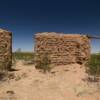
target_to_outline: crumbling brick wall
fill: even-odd
[[[65,64],[78,63],[82,64],[86,62],[86,60],[87,62],[90,56],[90,42],[89,38],[85,35],[75,34],[69,34],[57,33],[53,32],[49,33],[50,32],[45,32],[43,33],[39,33],[35,34],[35,47],[34,49],[36,54],[42,55],[43,54],[46,52],[48,52],[50,55],[51,64],[55,64],[59,65],[60,64],[64,65]]]
[[[12,62],[12,33],[8,31],[1,29],[0,30],[0,70],[10,70]]]

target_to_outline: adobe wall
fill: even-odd
[[[12,60],[12,33],[8,31],[1,29],[0,30],[0,70],[9,70],[11,68]]]
[[[34,49],[36,54],[38,54],[42,55],[46,52],[48,52],[50,55],[50,59],[52,64],[62,65],[66,64],[77,63],[84,63],[89,60],[90,54],[90,40],[85,35],[75,34],[66,34],[60,33],[50,32],[52,33],[48,32],[43,32],[45,33],[39,33],[35,34],[35,47]]]

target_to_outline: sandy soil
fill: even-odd
[[[18,71],[15,71],[11,72],[11,76],[9,76],[9,79],[5,81],[1,81],[0,84],[0,100],[100,100],[100,85],[97,83],[92,83],[85,81],[84,81],[87,76],[85,72],[84,66],[81,66],[77,64],[68,65],[64,66],[58,66],[56,67],[49,73],[44,74],[35,69],[34,65],[23,65],[22,61],[18,61],[16,67],[17,70],[18,68]]]

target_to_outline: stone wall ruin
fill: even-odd
[[[43,55],[44,53],[48,52],[50,56],[49,57],[51,58],[49,58],[51,62],[51,64],[64,65],[74,63],[84,64],[83,63],[87,62],[90,57],[90,40],[86,35],[74,34],[67,34],[61,33],[49,32],[45,32],[43,33],[39,33],[35,34],[35,49],[34,47],[35,54],[39,55]]]
[[[12,33],[8,31],[1,29],[0,30],[0,70],[10,70],[12,63]]]

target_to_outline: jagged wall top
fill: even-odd
[[[9,31],[4,29],[0,28],[0,33],[7,34],[11,34],[13,33]]]
[[[36,37],[41,36],[48,36],[46,37],[50,36],[54,36],[54,38],[57,37],[57,38],[60,37],[66,37],[75,38],[73,37],[77,38],[82,37],[86,37],[86,35],[76,34],[77,33],[73,34],[66,33],[68,34],[63,33],[51,32],[40,32],[35,34]],[[87,38],[88,38],[88,37],[87,36]]]

